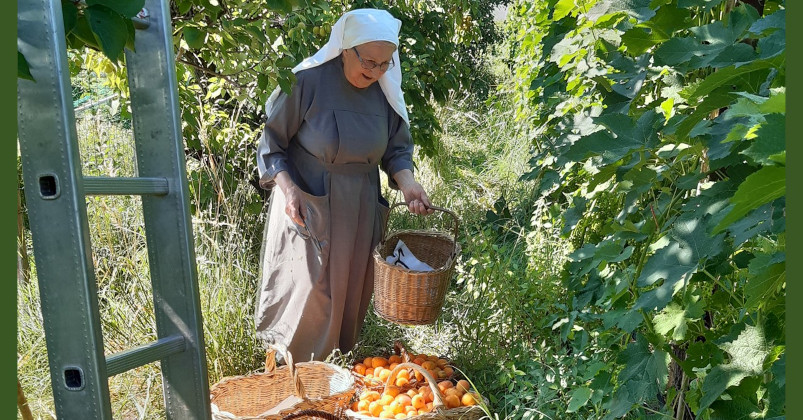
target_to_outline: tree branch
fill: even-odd
[[[194,63],[189,62],[179,57],[176,61],[181,63],[201,71],[209,75],[221,78],[225,80],[233,86],[239,89],[245,89],[245,87],[229,77],[228,75],[221,74],[199,65]]]

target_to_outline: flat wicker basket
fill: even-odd
[[[487,415],[481,405],[464,406],[453,408],[448,408],[444,403],[442,395],[435,379],[431,376],[427,370],[413,363],[401,363],[395,367],[388,378],[383,393],[387,386],[395,381],[396,374],[403,369],[413,369],[423,374],[427,383],[432,391],[434,399],[433,404],[433,408],[431,412],[408,417],[407,420],[477,420]],[[376,417],[363,415],[350,409],[346,409],[345,415],[348,419],[355,420],[376,420]],[[483,398],[482,404],[488,404]]]
[[[457,257],[460,252],[460,247],[456,240],[458,231],[458,218],[451,210],[433,206],[430,208],[449,214],[454,220],[452,236],[442,232],[427,230],[401,230],[387,236],[387,226],[382,240],[373,251],[375,280],[374,297],[374,310],[380,317],[395,323],[409,325],[419,325],[432,324],[439,317]],[[386,258],[392,254],[399,240],[404,242],[416,258],[432,267],[433,271],[416,271],[387,262]],[[392,205],[391,209],[408,204],[403,202]]]
[[[335,365],[316,361],[309,362],[293,363],[292,356],[287,350],[275,349],[283,354],[287,364],[277,368],[275,362],[275,351],[269,351],[266,363],[266,371],[262,373],[224,378],[210,389],[212,416],[213,420],[280,420],[287,416],[307,410],[324,411],[338,417],[343,417],[343,411],[348,405],[355,392],[354,379],[350,372]]]

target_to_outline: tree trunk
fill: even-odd
[[[18,391],[17,400],[18,408],[23,419],[24,420],[33,420],[33,416],[24,394],[23,390],[18,379]]]
[[[18,268],[18,283],[22,284],[26,284],[30,277],[30,264],[28,256],[24,222],[24,213],[22,207],[21,192],[21,188],[18,187],[17,195],[18,201],[18,213],[17,217],[18,229],[17,245]]]

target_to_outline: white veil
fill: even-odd
[[[386,41],[394,43],[397,47],[392,56],[395,65],[379,78],[378,82],[390,105],[402,118],[409,126],[409,120],[401,88],[401,68],[398,51],[399,40],[398,35],[402,22],[395,18],[387,11],[378,9],[357,9],[348,12],[339,18],[332,28],[329,40],[318,52],[304,60],[292,69],[293,73],[318,66],[338,56],[344,50],[370,41]],[[281,90],[278,86],[272,93],[266,104],[266,114],[271,115],[273,105]]]

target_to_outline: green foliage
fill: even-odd
[[[67,47],[73,49],[81,49],[86,47],[102,51],[105,56],[115,64],[123,58],[123,48],[133,49],[135,33],[134,25],[132,20],[140,11],[144,5],[144,0],[121,1],[105,0],[88,0],[84,3],[68,0],[62,0],[62,11]]]
[[[752,6],[733,2],[555,0],[543,3],[516,1],[507,28],[514,46],[509,59],[516,79],[504,88],[516,97],[518,119],[531,127],[534,150],[530,169],[521,179],[539,181],[541,195],[562,208],[552,221],[576,247],[564,268],[565,284],[573,298],[564,325],[597,332],[580,350],[592,353],[610,343],[602,337],[627,338],[615,364],[618,375],[599,377],[604,394],[593,415],[616,418],[643,411],[682,417],[686,409],[703,418],[731,418],[735,415],[767,416],[785,412],[770,399],[772,369],[784,347],[784,333],[775,323],[785,314],[785,174],[784,117],[785,80],[784,1],[767,2],[760,12]],[[579,414],[586,408],[585,393],[580,386],[564,401]],[[684,380],[667,380],[666,373],[681,368]]]

